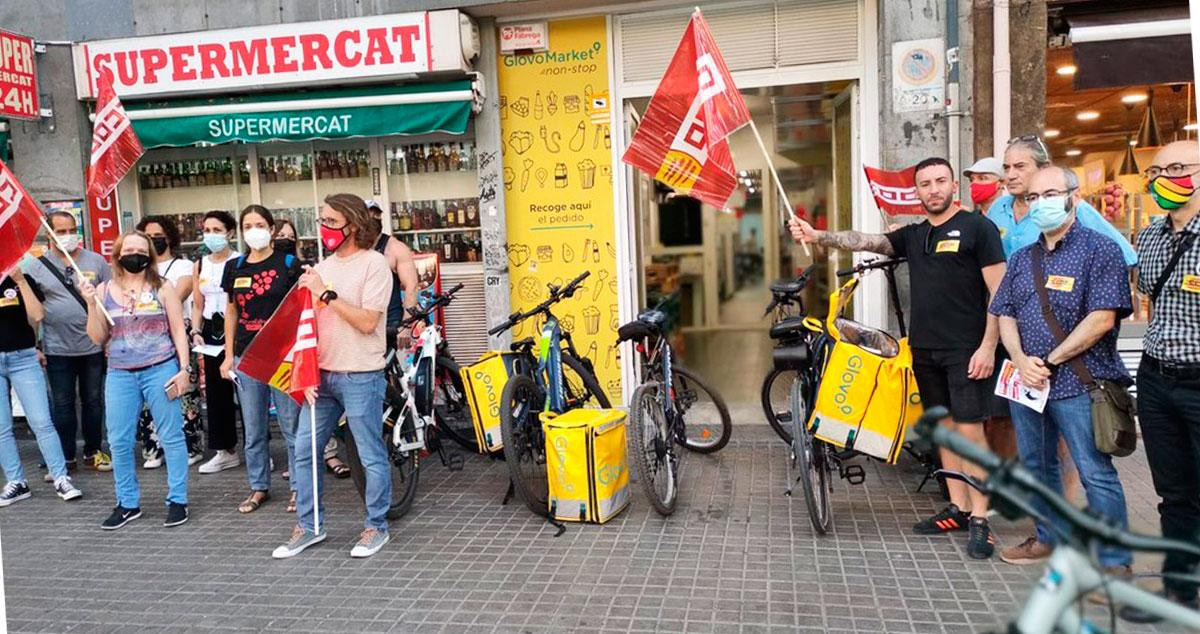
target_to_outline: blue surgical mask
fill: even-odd
[[[1041,197],[1031,206],[1029,214],[1040,231],[1044,233],[1055,230],[1063,225],[1066,221],[1070,210],[1067,205],[1067,197],[1063,196]]]
[[[205,246],[210,252],[215,253],[224,250],[228,245],[228,237],[224,234],[205,234],[203,241]]]

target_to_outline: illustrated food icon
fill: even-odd
[[[567,95],[563,97],[563,105],[565,113],[570,114],[576,114],[580,112],[581,108],[581,101],[578,95]]]
[[[522,117],[527,117],[530,112],[529,97],[521,97],[510,105],[510,109],[516,114]]]
[[[560,322],[564,330],[569,333],[574,330],[575,321],[573,316],[568,315],[561,318]]]
[[[544,187],[549,174],[545,168],[538,168],[535,173],[539,186],[540,187]]]
[[[509,137],[509,146],[518,154],[523,154],[529,150],[533,144],[533,137],[531,133],[527,131],[513,131]]]
[[[590,159],[584,159],[577,164],[582,189],[589,189],[593,188],[595,180],[596,168],[595,162]]]
[[[542,119],[544,115],[544,103],[540,91],[537,91],[535,95],[533,110],[534,118],[538,120]]]
[[[592,301],[594,302],[598,300],[604,289],[604,282],[608,279],[610,272],[606,269],[601,269],[598,276],[599,280],[595,287],[592,297]]]
[[[504,186],[506,191],[511,191],[513,183],[515,179],[515,172],[509,167],[504,167],[503,172]]]
[[[564,263],[569,263],[574,261],[575,253],[573,249],[565,243],[562,246],[562,258]]]
[[[514,268],[518,268],[524,265],[530,259],[530,252],[529,247],[523,244],[514,244],[509,246],[508,255],[511,263]]]
[[[585,144],[586,130],[586,126],[585,122],[581,121],[577,125],[575,133],[572,136],[569,142],[569,149],[574,152],[578,152],[582,150]]]
[[[536,250],[537,259],[541,262],[551,262],[553,258],[553,248],[548,245],[539,245]]]
[[[527,188],[531,171],[534,164],[533,160],[526,158],[523,162],[523,170],[520,177],[520,191],[525,192]]]
[[[539,131],[539,136],[543,141],[548,152],[557,153],[561,151],[561,135],[558,131],[548,132],[546,125],[541,125]]]
[[[554,182],[555,188],[563,189],[567,187],[567,167],[565,163],[560,162],[555,164],[554,173]]]
[[[553,90],[547,94],[545,107],[547,114],[552,116],[557,112],[558,106],[558,96]]]
[[[582,314],[584,321],[585,332],[590,335],[594,335],[598,333],[599,329],[600,311],[594,306],[588,306],[583,309]]]
[[[520,280],[518,287],[519,294],[522,300],[529,302],[538,302],[541,298],[541,286],[536,278],[531,277],[527,277]]]
[[[612,243],[606,241],[606,249],[611,257],[616,257],[616,250]]]

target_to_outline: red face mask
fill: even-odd
[[[985,202],[995,195],[1001,184],[997,181],[989,183],[979,182],[974,182],[970,184],[970,198],[974,204],[979,205]]]
[[[329,228],[321,224],[319,230],[320,238],[323,245],[328,251],[333,252],[337,250],[348,238],[345,227],[338,229]]]

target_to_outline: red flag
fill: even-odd
[[[98,89],[87,191],[89,195],[97,198],[107,196],[137,161],[145,151],[134,131],[130,120],[113,88],[111,71],[103,69],[98,80]]]
[[[288,394],[299,403],[304,403],[304,390],[319,385],[316,324],[311,292],[307,289],[295,285],[243,353],[237,367],[238,371],[261,382],[269,384]]]
[[[30,248],[41,227],[41,211],[36,203],[5,164],[0,160],[0,246],[0,280],[4,277],[21,259]]]
[[[748,109],[733,80],[701,13],[698,9],[693,14],[681,41],[622,160],[683,193],[716,207],[723,207],[737,185],[732,158],[725,138],[750,120]]]
[[[888,171],[863,165],[864,170],[873,195],[879,209],[890,215],[903,215],[924,214],[924,209],[916,193],[914,166],[903,170],[895,171]]]

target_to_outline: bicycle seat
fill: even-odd
[[[799,294],[803,290],[806,285],[807,280],[785,280],[777,281],[771,284],[770,290],[773,295],[780,295],[791,296]]]
[[[769,334],[770,338],[775,340],[784,339],[795,337],[800,335],[807,331],[804,325],[804,316],[798,316],[785,319],[773,325],[770,329]]]

